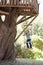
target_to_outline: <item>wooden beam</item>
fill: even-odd
[[[34,16],[29,16],[31,17],[25,18],[23,21],[22,19],[18,22],[15,24],[17,25],[33,17]]]
[[[27,28],[35,19],[38,15],[34,17],[30,22],[23,30],[18,36],[15,40],[16,41],[22,34]]]
[[[4,11],[0,10],[0,14],[3,15],[9,15],[9,13]]]
[[[17,23],[24,19],[26,16],[23,16]]]
[[[35,7],[33,6],[34,11],[37,13],[38,13]]]
[[[23,5],[0,5],[0,7],[13,7],[17,8],[15,7],[20,8],[32,8],[32,6],[30,4],[28,7]]]

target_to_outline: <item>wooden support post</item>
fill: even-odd
[[[30,22],[23,30],[18,36],[15,40],[16,41],[21,35],[27,28],[35,19],[38,15],[36,15]]]
[[[26,16],[23,16],[16,24],[17,26],[17,23],[24,19]]]
[[[17,25],[31,18],[32,17],[34,16],[31,16],[23,20],[22,19],[15,24]]]
[[[20,22],[21,21],[27,16],[23,16],[17,23],[16,21],[16,25],[18,25]]]

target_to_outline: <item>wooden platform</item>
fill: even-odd
[[[18,0],[8,0],[8,3],[7,0],[1,0],[0,3],[0,10],[7,12],[9,12],[9,8],[16,9],[17,9],[19,14],[21,15],[25,15],[23,14],[28,15],[34,15],[39,13],[39,5],[37,1],[38,0],[21,0],[21,2]],[[23,2],[22,3],[22,1],[23,1]],[[1,12],[0,11],[0,13],[1,13]]]

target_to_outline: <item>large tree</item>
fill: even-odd
[[[8,10],[10,10],[9,15],[5,15],[5,21],[3,22],[0,15],[0,60],[10,60],[14,59],[15,54],[14,56],[15,52],[14,54],[15,50],[14,47],[15,49],[14,44],[14,43],[16,35],[16,22],[18,15],[16,11],[18,10],[12,9],[14,10],[10,9]],[[5,9],[6,9],[6,8],[5,7]]]

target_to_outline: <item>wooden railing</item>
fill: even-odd
[[[20,11],[21,12],[22,10],[23,13],[21,14],[25,14],[26,11],[26,14],[31,13],[30,11],[33,10],[32,12],[34,13],[38,13],[39,11],[39,6],[37,0],[0,0],[0,7],[17,7]],[[3,13],[3,8],[0,8],[0,13]],[[7,10],[6,8],[5,10]],[[20,8],[21,8],[21,9],[20,10]],[[9,9],[8,10],[9,12]],[[2,11],[1,12],[1,10],[2,10]],[[7,12],[7,14],[8,14],[8,13]]]
[[[6,4],[13,5],[24,5],[33,4],[31,3],[37,1],[35,0],[0,0],[0,5],[8,5]]]
[[[0,0],[0,5],[16,5],[16,0]]]

